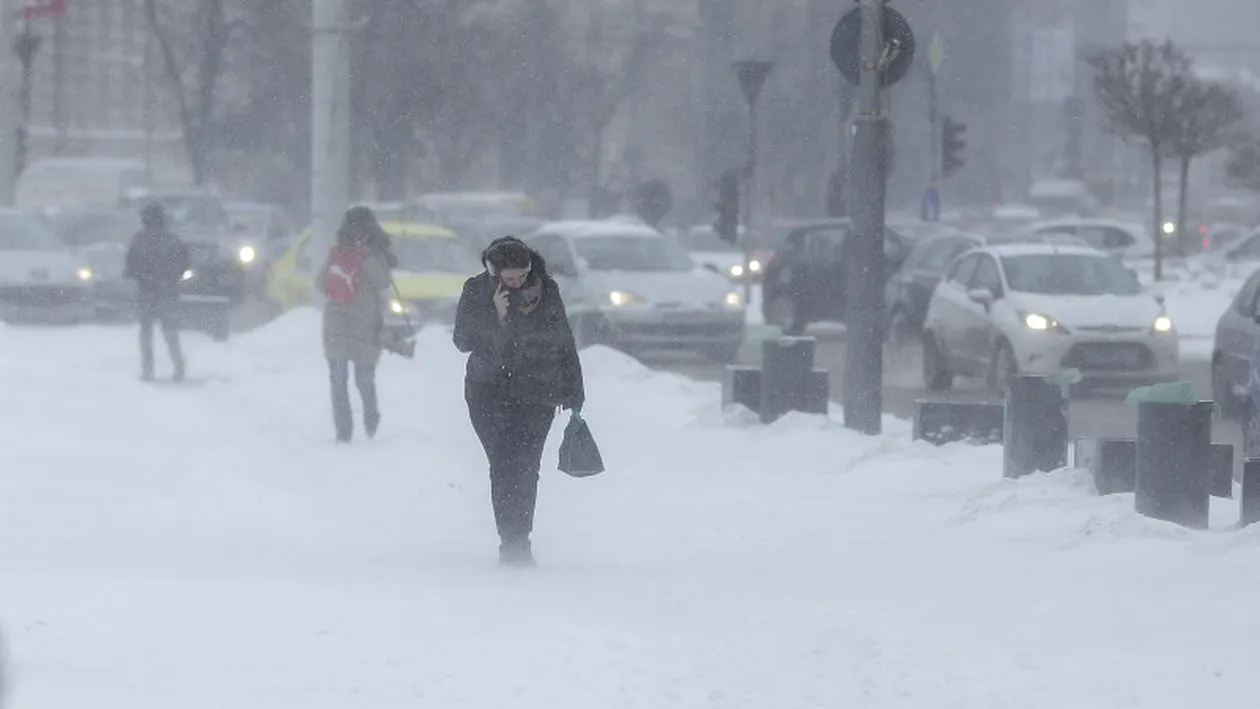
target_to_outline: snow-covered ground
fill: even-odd
[[[423,707],[808,709],[870,707],[965,709],[1254,707],[1253,647],[1260,623],[1252,597],[1260,579],[1260,529],[1230,532],[1237,506],[1216,502],[1214,531],[1191,532],[1134,516],[1131,495],[1098,499],[1077,472],[1062,471],[1014,483],[1000,480],[1000,448],[913,444],[905,424],[888,420],[884,437],[862,438],[821,417],[792,416],[765,428],[739,413],[719,413],[717,386],[656,372],[605,348],[585,351],[590,421],[610,471],[593,479],[573,480],[554,471],[559,423],[546,455],[535,543],[541,569],[526,572],[498,570],[483,458],[464,415],[460,359],[443,331],[422,333],[415,361],[387,358],[380,374],[385,419],[378,439],[334,446],[315,314],[301,311],[222,346],[190,336],[191,374],[206,384],[178,386],[137,383],[133,330],[0,330],[0,386],[8,414],[0,436],[0,617],[11,657],[12,703],[18,709],[233,709]]]

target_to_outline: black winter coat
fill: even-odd
[[[151,305],[177,301],[180,282],[191,264],[188,248],[181,240],[168,232],[142,232],[136,235],[129,247],[126,258],[125,277],[136,280],[140,305]]]
[[[552,406],[579,407],[585,402],[584,385],[580,361],[558,285],[548,275],[540,275],[543,285],[541,302],[531,314],[524,314],[511,307],[504,321],[500,322],[493,303],[495,284],[487,272],[466,280],[458,306],[452,339],[459,351],[469,354],[466,369],[466,381],[471,384],[500,388],[504,396]],[[545,263],[535,253],[532,273],[545,274]]]

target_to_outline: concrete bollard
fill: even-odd
[[[1211,496],[1220,498],[1231,499],[1233,494],[1234,449],[1232,444],[1213,443],[1210,448],[1207,473],[1209,482],[1209,491]]]
[[[1008,381],[1004,410],[1003,445],[1003,477],[1014,479],[1037,472],[1048,472],[1065,467],[1067,460],[1068,438],[1068,402],[1059,383],[1044,377],[1030,376],[1013,376]]]
[[[1098,493],[1102,496],[1121,493],[1131,493],[1135,491],[1136,481],[1136,439],[1083,438],[1076,440],[1073,463],[1075,468],[1089,470]]]
[[[729,365],[725,367],[722,388],[722,409],[725,410],[731,406],[737,404],[742,405],[754,412],[758,412],[761,404],[761,369],[753,367]]]
[[[762,423],[771,423],[790,411],[801,411],[808,399],[814,364],[816,341],[813,337],[784,337],[763,341],[760,406],[759,412]]]
[[[1142,402],[1138,404],[1137,472],[1134,509],[1140,514],[1195,529],[1207,529],[1209,522],[1209,484],[1207,464],[1211,448],[1211,424],[1214,405],[1210,400],[1192,404]]]
[[[913,439],[927,441],[936,445],[965,441],[982,444],[1002,444],[1005,405],[991,403],[934,402],[921,400],[916,402],[913,424]]]
[[[1239,527],[1245,527],[1260,521],[1260,458],[1244,458],[1242,481],[1240,495],[1240,514]]]

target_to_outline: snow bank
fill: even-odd
[[[228,344],[190,337],[192,385],[137,383],[132,329],[20,331],[0,351],[0,387],[14,416],[5,429],[0,485],[0,618],[9,638],[16,706],[241,707],[648,707],[967,707],[1245,707],[1251,703],[1250,642],[1260,626],[1248,600],[1260,577],[1260,532],[1225,533],[1237,506],[1219,501],[1214,531],[1190,532],[1134,516],[1131,496],[1096,497],[1079,471],[1059,471],[1014,482],[1000,480],[1000,448],[911,443],[907,423],[886,420],[884,437],[858,437],[827,416],[790,415],[764,428],[742,411],[719,412],[719,386],[653,371],[609,348],[584,350],[589,419],[610,470],[595,479],[573,480],[555,472],[558,424],[545,455],[535,539],[541,570],[520,575],[497,570],[484,460],[461,401],[463,360],[442,328],[420,332],[415,360],[386,357],[379,373],[384,421],[375,441],[334,446],[316,312],[300,311]]]

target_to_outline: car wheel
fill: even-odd
[[[924,387],[930,392],[940,392],[947,391],[952,387],[954,375],[947,367],[946,361],[933,333],[926,331],[922,335],[923,357],[923,373]]]
[[[994,391],[1005,392],[1009,379],[1019,374],[1018,364],[1012,349],[1008,342],[1002,340],[997,345],[989,370],[986,383],[990,389]]]
[[[1224,361],[1222,356],[1218,354],[1212,359],[1211,374],[1211,382],[1214,400],[1219,404],[1222,416],[1228,419],[1233,419],[1239,416],[1242,402],[1233,393],[1232,388],[1224,368]]]
[[[1243,453],[1245,458],[1260,457],[1260,417],[1257,417],[1254,405],[1250,400],[1242,401],[1239,416],[1242,432]]]

